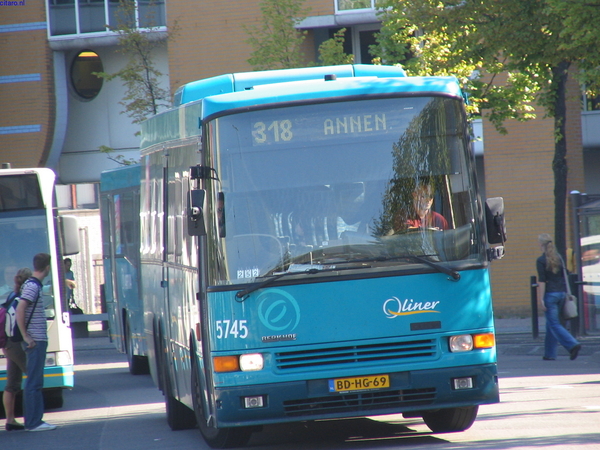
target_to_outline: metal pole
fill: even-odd
[[[532,315],[531,319],[532,321],[532,334],[534,339],[538,338],[539,334],[538,308],[537,299],[537,289],[538,285],[536,276],[531,276],[530,280],[531,290],[531,305]]]
[[[578,317],[573,318],[569,320],[569,324],[570,332],[573,337],[577,338],[580,334],[580,321],[579,317],[583,316],[583,312],[581,308],[582,301],[579,301],[580,296],[579,294],[575,294],[578,300],[577,299],[578,308],[577,306],[578,313]],[[568,277],[569,284],[572,292],[576,293],[580,293],[580,286],[577,280],[578,275],[575,273],[571,273]]]
[[[579,208],[582,203],[582,196],[579,191],[574,190],[570,192],[572,207],[572,222],[573,238],[574,260],[577,276],[575,283],[578,301],[578,317],[571,322],[577,322],[576,330],[572,330],[580,333],[584,335],[588,333],[585,327],[584,314],[585,315],[583,301],[584,297],[583,288],[583,280],[581,262],[581,234],[579,216]]]

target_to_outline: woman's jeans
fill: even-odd
[[[546,310],[545,312],[546,324],[545,346],[544,357],[556,360],[558,344],[559,343],[568,351],[578,344],[577,340],[570,334],[568,330],[561,325],[560,320],[560,312],[566,298],[566,293],[562,292],[551,292],[545,294],[543,299]]]
[[[35,428],[41,424],[44,411],[44,403],[42,390],[44,379],[44,368],[46,359],[47,341],[36,341],[36,345],[32,348],[28,348],[26,343],[22,342],[27,358],[27,375],[23,392],[24,402],[24,406],[25,428],[30,429]]]

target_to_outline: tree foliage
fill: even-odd
[[[304,0],[263,0],[260,7],[262,18],[259,25],[250,25],[242,27],[250,37],[246,42],[254,49],[248,61],[254,70],[263,70],[301,67],[307,64],[306,58],[301,49],[302,44],[306,37],[307,31],[296,29],[295,26],[308,16],[310,8],[302,7]]]
[[[319,55],[321,62],[324,66],[336,65],[351,64],[354,62],[354,54],[345,54],[344,49],[345,33],[347,29],[343,28],[334,33],[334,37],[323,42],[319,47]]]
[[[566,243],[565,229],[566,189],[567,172],[565,128],[566,118],[566,84],[571,66],[578,67],[577,76],[593,90],[598,84],[600,56],[596,49],[600,39],[596,18],[600,18],[600,7],[584,0],[448,0],[389,0],[384,2],[381,13],[382,29],[378,36],[379,45],[372,49],[382,63],[401,63],[411,75],[455,75],[471,97],[471,112],[481,113],[491,121],[499,131],[505,133],[504,123],[507,119],[526,120],[535,117],[533,104],[537,104],[543,107],[547,116],[555,119],[555,153],[552,166],[555,180],[555,241],[560,252],[564,254]]]
[[[153,36],[158,27],[152,25],[143,29],[137,28],[135,19],[136,11],[136,6],[134,2],[127,0],[119,0],[117,12],[117,26],[110,29],[118,34],[119,46],[117,50],[128,58],[125,66],[115,73],[99,72],[94,74],[108,81],[120,79],[126,89],[125,95],[119,103],[125,108],[121,112],[131,118],[133,124],[139,124],[147,118],[156,114],[162,109],[170,106],[170,92],[160,86],[160,81],[163,75],[156,67],[154,57],[156,49],[165,43]],[[138,161],[125,159],[123,155],[113,155],[114,149],[107,146],[101,146],[100,151],[107,154],[109,158],[121,164],[131,164]],[[173,36],[173,30],[170,30],[169,37]]]
[[[154,60],[154,55],[157,48],[164,44],[159,40],[153,37],[152,31],[156,31],[157,27],[153,26],[143,29],[137,28],[135,20],[136,7],[134,2],[124,0],[119,0],[117,19],[117,26],[111,30],[119,33],[119,51],[128,57],[127,64],[117,72],[111,74],[105,73],[98,73],[99,76],[109,81],[119,78],[124,84],[126,88],[126,93],[120,104],[125,107],[124,112],[131,118],[134,124],[140,123],[148,117],[157,114],[160,108],[170,106],[170,95],[169,91],[160,87],[159,81],[163,75],[156,67]]]

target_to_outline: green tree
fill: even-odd
[[[555,210],[555,242],[560,252],[564,255],[566,244],[566,187],[567,175],[565,125],[566,121],[566,83],[570,73],[574,73],[593,90],[599,83],[600,54],[595,50],[600,39],[600,31],[595,25],[600,17],[600,9],[595,2],[556,0],[501,0],[487,1],[465,0],[389,0],[384,2],[381,13],[382,29],[378,36],[378,44],[373,50],[382,63],[401,63],[411,75],[456,75],[472,98],[471,111],[477,113],[482,112],[500,132],[506,132],[503,124],[506,119],[526,120],[535,117],[532,104],[536,103],[543,107],[547,116],[554,118],[555,138],[555,153],[553,161]],[[568,71],[573,65],[579,71]]]
[[[127,90],[123,98],[119,103],[125,108],[122,112],[132,119],[132,124],[138,124],[147,118],[158,113],[163,108],[170,107],[170,92],[160,86],[160,81],[163,75],[156,67],[154,59],[155,51],[164,44],[164,40],[156,39],[158,26],[152,25],[141,29],[136,26],[136,4],[129,0],[119,0],[117,12],[117,26],[110,29],[118,34],[118,51],[128,57],[127,64],[115,73],[99,72],[95,74],[108,82],[119,78]],[[132,164],[138,161],[125,159],[123,155],[112,155],[114,149],[107,146],[101,146],[100,151],[107,154],[109,158],[121,164]],[[171,38],[174,34],[171,30],[166,39]],[[152,24],[152,17],[147,17],[148,21]]]
[[[345,64],[352,64],[354,61],[354,55],[344,53],[344,46],[346,28],[342,28],[335,33],[334,37],[323,42],[319,47],[319,53],[321,62],[325,66]]]
[[[260,9],[262,13],[262,18],[259,25],[251,25],[243,27],[245,31],[251,37],[246,41],[254,50],[247,62],[256,70],[263,70],[301,67],[307,64],[307,59],[301,48],[302,44],[306,37],[307,30],[296,30],[295,26],[308,16],[310,9],[302,7],[304,0],[264,0],[261,4]]]

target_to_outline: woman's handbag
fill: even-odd
[[[564,263],[561,259],[563,266],[563,274],[565,279],[566,289],[566,298],[562,310],[562,317],[566,320],[574,318],[578,316],[577,305],[577,297],[571,294],[570,285],[566,271]]]
[[[577,305],[577,299],[573,294],[568,293],[563,307],[562,314],[563,318],[568,320],[574,318],[578,316]]]

